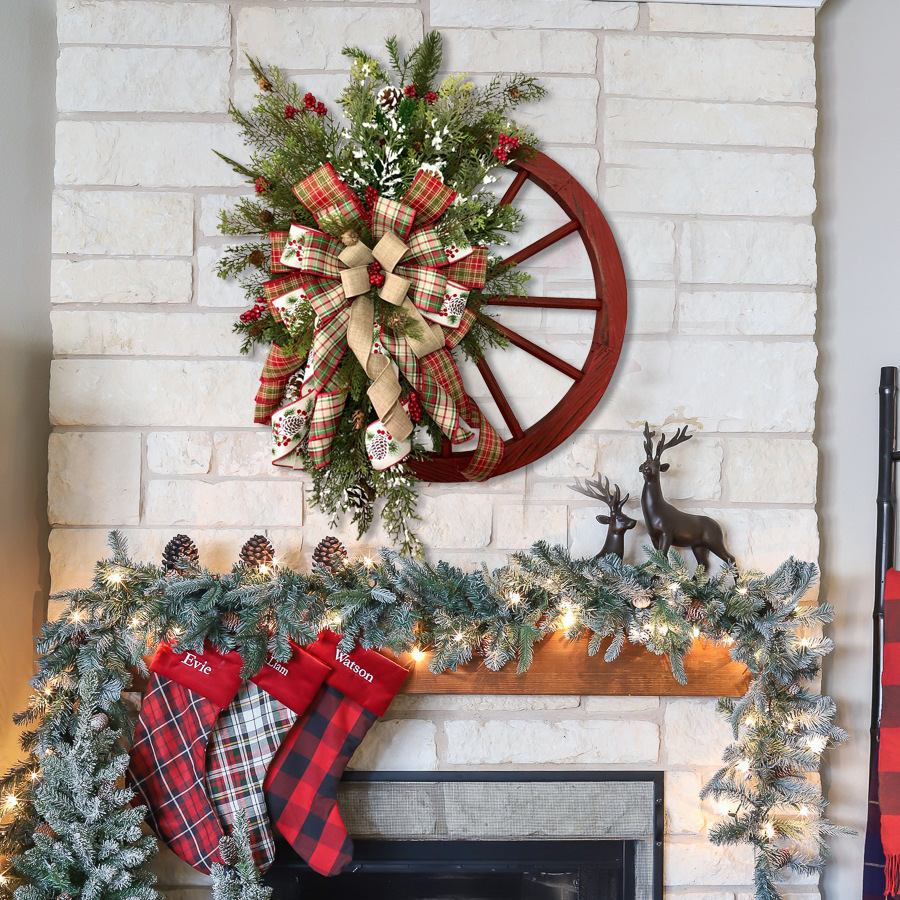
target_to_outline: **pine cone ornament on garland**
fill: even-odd
[[[779,849],[772,854],[772,860],[774,868],[782,868],[788,864],[791,860],[791,853],[787,850],[783,849]]]
[[[401,92],[392,86],[388,86],[379,91],[376,99],[381,109],[387,112],[398,106],[402,98]]]
[[[39,834],[50,839],[55,840],[58,838],[58,834],[54,830],[48,823],[40,823],[34,830],[35,834]]]
[[[255,535],[247,540],[241,549],[239,556],[241,561],[248,567],[257,569],[263,566],[271,566],[275,557],[274,547],[264,535]]]
[[[705,615],[706,605],[700,600],[692,600],[687,606],[685,610],[685,614],[688,621],[694,623],[698,623],[702,621]]]
[[[224,866],[231,866],[237,864],[240,857],[238,845],[234,838],[226,835],[220,838],[218,846],[219,855]]]
[[[332,571],[346,559],[347,555],[346,550],[339,539],[333,536],[327,536],[320,541],[313,553],[313,561],[327,570]]]
[[[184,567],[178,565],[180,560],[186,559],[195,565],[199,563],[199,551],[190,537],[184,534],[177,534],[166,545],[163,552],[163,566],[167,573],[183,573],[188,570]]]
[[[103,784],[98,791],[98,795],[102,800],[111,801],[116,793],[117,788],[115,782],[110,781]]]
[[[221,618],[221,622],[224,627],[230,631],[235,632],[239,630],[241,623],[239,616],[233,612],[227,612]]]
[[[357,409],[353,414],[351,420],[355,431],[361,430],[365,424],[365,415],[361,409]]]
[[[273,89],[271,82],[265,77],[258,78],[258,86],[261,91],[266,92],[271,92]]]
[[[96,712],[91,718],[89,722],[91,728],[93,732],[98,733],[109,725],[109,720],[106,714],[102,712]]]
[[[56,900],[73,900],[72,895],[67,892],[63,892],[57,896]]]

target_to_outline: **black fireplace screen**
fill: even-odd
[[[344,874],[326,879],[313,873],[283,846],[267,879],[275,890],[275,900],[360,900],[562,900],[662,900],[662,851],[663,827],[662,772],[554,772],[346,773],[339,795],[339,809],[355,844],[354,861]]]

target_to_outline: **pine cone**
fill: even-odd
[[[801,692],[802,688],[801,684],[796,683],[791,683],[787,688],[787,693],[791,696],[795,696]]]
[[[361,430],[365,424],[365,415],[361,409],[357,409],[352,415],[351,419],[354,429],[357,431]]]
[[[698,623],[702,621],[705,615],[706,609],[706,605],[700,600],[695,599],[688,604],[685,610],[686,617],[689,622]]]
[[[417,153],[421,153],[423,149],[423,144],[417,140],[412,143],[413,150]]]
[[[230,631],[235,632],[239,630],[241,623],[239,616],[233,612],[227,612],[221,618],[221,622],[224,627]]]
[[[73,900],[72,895],[67,892],[63,892],[57,896],[56,900]]]
[[[36,826],[34,830],[35,834],[40,834],[50,839],[55,840],[58,838],[58,834],[54,830],[48,823],[44,822]]]
[[[262,566],[271,566],[275,557],[274,547],[264,535],[255,535],[246,541],[239,554],[241,560],[248,568],[258,568]]]
[[[302,369],[292,375],[288,380],[284,391],[283,400],[283,405],[288,405],[294,402],[299,398],[302,391],[302,383],[306,372]]]
[[[275,217],[273,211],[266,209],[261,211],[258,215],[259,221],[263,224],[269,224],[273,222]]]
[[[402,99],[402,95],[399,90],[391,86],[387,86],[380,91],[377,96],[377,102],[382,109],[387,112],[397,107]]]
[[[339,539],[333,536],[327,536],[320,541],[313,553],[313,562],[332,572],[347,556],[347,552]]]
[[[248,255],[247,260],[250,264],[261,268],[266,264],[266,254],[260,249],[255,249]]]
[[[262,77],[258,79],[258,86],[261,91],[266,92],[270,92],[274,89],[271,83],[266,77]]]
[[[237,843],[233,837],[225,835],[219,839],[218,848],[220,858],[224,866],[231,866],[237,864],[240,858],[239,848]]]
[[[521,99],[522,93],[520,89],[516,87],[512,87],[507,92],[510,99],[514,101]]]
[[[187,571],[187,567],[177,565],[181,559],[186,559],[195,564],[199,564],[199,551],[190,537],[184,534],[177,534],[165,546],[162,559],[164,567],[167,573],[174,573],[183,574]]]
[[[98,792],[98,796],[103,800],[108,801],[112,800],[117,790],[116,783],[113,781],[103,783]]]
[[[646,595],[642,595],[638,597],[635,597],[632,601],[632,605],[637,609],[647,609],[652,603],[652,598]]]
[[[785,849],[779,849],[772,854],[772,863],[775,868],[782,868],[788,864],[791,860],[791,853]]]
[[[789,767],[776,767],[770,770],[774,778],[780,779],[800,774],[797,770]]]
[[[109,720],[106,714],[102,712],[97,712],[90,718],[89,723],[90,727],[93,732],[98,733],[109,725]]]

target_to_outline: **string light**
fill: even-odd
[[[4,801],[7,809],[11,809],[17,806],[19,802],[18,798],[13,794],[10,793],[5,796]]]
[[[796,726],[796,722],[792,719],[788,718],[785,723],[785,727],[788,732],[793,732]]]
[[[413,659],[417,663],[422,661],[425,657],[425,652],[418,647],[414,647],[411,651],[411,655]]]
[[[139,625],[139,621],[137,617],[133,617],[130,622],[130,626],[132,629],[136,629]]]
[[[339,614],[335,614],[331,619],[331,624],[337,626],[341,625],[342,618]]]
[[[803,817],[809,817],[811,810],[805,805],[801,805],[798,809],[799,815]]]
[[[722,643],[726,646],[732,646],[735,642],[734,638],[729,635],[722,638]]]
[[[518,592],[514,592],[509,595],[508,599],[508,603],[510,606],[514,606],[518,605],[521,601],[521,597]]]
[[[31,781],[33,781],[37,780],[40,776],[38,770],[34,770],[30,772],[29,777]]]
[[[561,623],[563,627],[567,629],[573,627],[577,620],[577,618],[573,610],[568,609],[561,618]]]
[[[8,879],[5,873],[0,873],[0,886],[4,886],[8,883]]]
[[[766,838],[770,840],[774,838],[775,834],[775,828],[771,822],[767,822],[760,831],[760,836]]]
[[[264,564],[262,564],[258,567],[258,571],[262,574],[267,574],[269,570],[268,566]]]
[[[750,769],[750,761],[746,759],[742,759],[736,764],[736,769],[743,774],[747,774]]]
[[[665,636],[668,632],[669,628],[666,624],[663,624],[658,627],[658,632],[661,636]]]
[[[692,630],[692,635],[695,639],[700,637],[701,632],[698,626],[694,626]]]
[[[808,739],[807,744],[811,751],[816,754],[820,754],[825,750],[828,740],[820,735],[813,735]]]
[[[803,637],[799,642],[801,648],[807,649],[810,645],[810,640],[808,637]]]
[[[679,588],[679,587],[678,583],[673,582],[668,585],[668,590],[673,593],[677,592]]]
[[[110,572],[106,577],[107,584],[114,585],[119,585],[123,582],[123,577],[122,573],[118,571]]]
[[[748,727],[753,728],[756,724],[756,720],[752,715],[748,715],[744,720],[744,724]]]
[[[363,564],[366,569],[370,569],[374,567],[375,564],[373,559],[368,556],[363,556]]]
[[[457,632],[454,637],[454,640],[458,643],[463,641],[464,637],[464,636],[461,632]]]
[[[744,587],[741,587],[737,589],[737,593],[743,596],[745,596],[749,593],[748,588]]]
[[[71,615],[71,620],[78,624],[81,620],[82,616],[80,610],[74,610]]]

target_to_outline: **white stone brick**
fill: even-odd
[[[303,484],[287,481],[276,484],[264,481],[234,480],[215,482],[196,480],[175,480],[155,479],[148,482],[145,495],[144,520],[148,525],[195,526],[211,528],[245,527],[252,522],[254,526],[301,526],[303,521]]]
[[[66,47],[60,50],[57,73],[57,106],[63,112],[96,111],[223,113],[227,111],[231,50],[206,50],[154,48]]]
[[[552,544],[567,544],[567,510],[564,505],[504,504],[495,506],[494,520],[493,546],[517,550],[541,540]]]
[[[618,430],[623,423],[640,430],[644,421],[661,422],[674,413],[680,421],[691,422],[708,431],[755,432],[808,432],[812,430],[817,386],[815,378],[816,347],[812,342],[705,341],[701,360],[696,345],[688,342],[642,341],[634,338],[629,344],[627,354],[619,365],[614,383],[585,424],[585,429]],[[635,419],[635,398],[640,398],[640,419]]]
[[[799,9],[732,5],[719,6],[684,3],[652,3],[648,3],[650,31],[748,35],[792,36],[813,36],[815,32],[815,11],[810,8]]]
[[[480,0],[431,0],[430,25],[434,28],[457,28],[462,27],[485,28],[539,28],[543,27],[590,30],[597,29],[634,29],[638,21],[638,4],[633,2],[608,2],[598,3],[587,0],[496,0],[488,4]]]
[[[628,280],[665,281],[674,279],[676,248],[674,234],[674,223],[665,219],[651,218],[637,219],[616,215],[612,226],[617,244],[620,251]]]
[[[588,720],[545,722],[534,720],[488,721],[458,720],[443,723],[447,744],[446,757],[440,761],[452,765],[531,765],[656,763],[659,752],[659,730],[657,725],[644,721]]]
[[[678,296],[678,331],[685,334],[814,335],[816,322],[816,295],[808,292],[778,292],[698,291],[694,292],[680,292]]]
[[[676,293],[675,289],[651,287],[644,285],[630,285],[628,292],[628,315],[625,334],[632,335],[665,334],[673,330],[675,321]]]
[[[584,698],[583,704],[586,712],[590,714],[629,713],[646,711],[658,709],[660,704],[658,697],[618,697],[593,696]]]
[[[666,772],[665,779],[666,833],[670,835],[675,834],[699,834],[705,826],[705,817],[700,807],[701,778],[694,772]]]
[[[51,434],[49,441],[49,516],[51,524],[104,525],[125,525],[138,523],[140,514],[141,441],[139,433],[72,433]]]
[[[696,892],[692,891],[688,893],[670,893],[672,900],[735,900],[735,895],[730,891],[723,892],[721,891],[702,891]],[[799,900],[799,898],[792,898],[792,900]],[[748,896],[747,900],[752,900]]]
[[[378,722],[372,727],[350,761],[349,768],[367,771],[431,771],[437,769],[436,727],[433,722],[418,720],[395,720]]]
[[[788,106],[742,103],[710,103],[676,100],[656,100],[610,97],[605,105],[604,139],[608,146],[629,142],[679,144],[729,145],[813,149],[818,114],[814,107]]]
[[[811,215],[816,205],[812,154],[726,152],[686,149],[629,149],[618,147],[607,152],[605,205],[612,210],[644,213],[802,217]]]
[[[72,425],[234,427],[251,425],[261,364],[257,361],[79,360],[56,360],[51,367],[50,407],[52,423],[59,425]]]
[[[665,860],[665,882],[667,886],[688,885],[718,885],[751,884],[753,880],[753,849],[747,845],[715,846],[704,837],[674,839],[667,842]]]
[[[601,513],[605,514],[606,510],[602,503],[595,506],[576,506],[569,509],[569,551],[574,558],[594,557],[601,549],[605,541],[608,529],[606,525],[599,523],[596,518]],[[629,531],[626,541],[627,548],[635,532]],[[634,518],[634,510],[625,510]]]
[[[218,276],[216,269],[225,247],[200,246],[197,251],[198,276],[197,293],[197,303],[203,307],[216,307],[245,308],[251,305],[245,296],[239,281],[235,278],[223,279]]]
[[[64,528],[56,527],[51,530],[49,538],[51,589],[52,593],[75,588],[84,588],[91,585],[95,560],[110,556],[107,541],[107,531],[100,528],[86,529]]]
[[[215,458],[214,470],[216,475],[242,478],[255,477],[279,477],[304,478],[302,474],[291,469],[272,465],[271,458],[272,433],[270,427],[257,430],[249,430],[229,432],[216,432],[214,436]]]
[[[659,98],[741,101],[815,102],[815,72],[812,42],[681,37],[610,34],[605,36],[604,63],[604,88],[607,93]]]
[[[212,451],[212,440],[209,434],[203,432],[165,431],[147,434],[147,461],[149,470],[154,473],[168,475],[197,474],[209,474]]]
[[[56,180],[58,184],[114,185],[160,187],[178,187],[235,186],[245,184],[247,179],[236,173],[212,151],[217,150],[234,159],[247,158],[247,151],[234,125],[187,122],[114,122],[64,121],[57,124],[56,135]]]
[[[57,36],[60,44],[129,44],[187,46],[228,46],[230,42],[231,24],[227,6],[209,3],[193,2],[162,3],[136,0],[62,0],[57,4]]]
[[[528,695],[506,695],[400,694],[392,702],[390,709],[391,713],[434,711],[471,712],[479,711],[488,712],[530,712],[577,708],[580,704],[580,698],[576,696]]]
[[[721,764],[723,750],[734,740],[729,724],[716,708],[716,701],[690,698],[668,700],[664,714],[665,727],[664,736],[665,759],[668,765],[714,766]]]
[[[445,43],[444,68],[452,72],[508,72],[594,74],[597,63],[597,36],[579,31],[509,30],[498,28],[487,30],[463,30],[450,35]]]
[[[170,304],[189,303],[192,295],[192,266],[190,260],[152,259],[98,259],[75,260],[55,259],[51,261],[51,301],[58,304],[69,303],[129,303]]]
[[[64,254],[104,254],[178,256],[191,254],[193,246],[193,203],[190,195],[177,193],[144,193],[121,191],[85,191],[57,190],[53,199],[53,252]]]
[[[266,60],[267,64],[292,69],[349,69],[349,60],[340,53],[343,47],[349,45],[371,46],[373,35],[396,35],[402,48],[407,51],[423,37],[423,18],[419,10],[398,8],[357,8],[338,6],[314,8],[271,8],[255,6],[241,9],[237,19],[238,45],[242,61],[245,54]]]
[[[817,280],[815,228],[803,223],[733,221],[690,221],[685,223],[679,250],[682,282],[701,284],[759,284],[814,286]]]
[[[573,175],[578,183],[588,191],[592,196],[596,196],[598,188],[598,175],[601,158],[598,150],[592,148],[580,147],[568,145],[554,145],[548,142],[545,146],[542,142],[543,151],[552,159],[564,168],[569,174]]]
[[[771,509],[727,507],[718,509],[700,509],[696,511],[714,518],[722,524],[727,545],[736,558],[741,568],[772,572],[789,556],[805,561],[816,562],[819,554],[819,538],[816,511],[803,509]]]
[[[491,507],[468,492],[453,493],[452,489],[437,497],[421,496],[418,507],[418,513],[423,520],[416,530],[423,544],[437,551],[443,548],[464,549],[485,547],[491,542]]]
[[[735,503],[753,502],[779,504],[799,503],[814,504],[816,499],[818,451],[811,440],[768,440],[760,438],[731,438],[726,443],[726,460],[723,473],[728,499]]]
[[[60,356],[68,355],[143,356],[239,356],[240,340],[232,331],[234,316],[230,314],[204,313],[161,313],[57,310],[51,313],[55,355]]]
[[[218,193],[203,195],[200,199],[199,230],[201,234],[212,237],[220,235],[219,226],[219,219],[221,210],[230,210],[241,197],[241,193]],[[249,192],[252,193],[252,187]]]
[[[523,105],[514,112],[516,121],[531,129],[540,137],[552,135],[553,142],[593,144],[597,138],[598,120],[599,84],[595,78],[563,78],[545,77],[540,80],[548,92],[543,99]]]
[[[598,443],[596,436],[590,434],[576,433],[553,451],[532,464],[533,474],[542,477],[561,477],[569,479],[579,476],[590,476],[594,474],[596,467]]]

